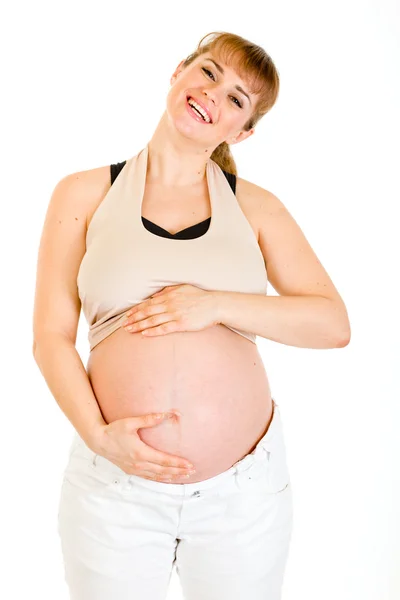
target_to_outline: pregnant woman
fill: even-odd
[[[346,308],[339,294],[293,218],[274,194],[239,177],[229,147],[250,137],[258,120],[272,108],[278,95],[279,77],[273,62],[263,49],[233,33],[215,32],[202,38],[195,52],[179,64],[172,77],[165,110],[151,140],[135,155],[120,163],[68,175],[57,184],[51,198],[40,242],[34,314],[34,357],[52,393],[76,431],[64,474],[59,507],[59,532],[71,600],[165,600],[174,564],[185,600],[280,600],[292,529],[292,497],[280,411],[272,396],[266,372],[256,344],[256,336],[303,348],[345,347],[351,336]],[[75,347],[81,307],[89,326],[90,356],[85,369]],[[267,297],[268,279],[280,296]]]

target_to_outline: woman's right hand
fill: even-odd
[[[180,457],[171,455],[157,450],[146,444],[141,440],[138,434],[138,429],[152,427],[161,423],[164,419],[173,417],[175,413],[171,412],[161,413],[161,418],[156,417],[157,413],[153,413],[116,420],[102,427],[101,434],[97,438],[97,442],[94,446],[93,450],[123,470],[126,474],[133,474],[148,479],[165,482],[184,479],[190,470],[194,471],[193,467],[190,462]]]

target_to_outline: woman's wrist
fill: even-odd
[[[89,430],[86,430],[84,436],[81,436],[85,443],[92,451],[96,453],[100,453],[104,446],[104,441],[107,424],[104,420],[100,422],[95,423]]]

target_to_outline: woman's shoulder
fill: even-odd
[[[262,214],[266,212],[275,213],[285,209],[284,205],[274,193],[254,183],[242,178],[238,177],[236,186],[238,199],[251,209],[253,211],[257,211],[258,214]]]
[[[272,223],[273,221],[271,217],[277,216],[283,213],[287,212],[285,207],[275,194],[268,190],[254,183],[237,176],[236,193],[237,199],[244,213],[252,225],[254,230],[257,231],[257,240],[259,241],[262,228],[265,227],[267,222]]]
[[[94,213],[109,189],[111,185],[110,174],[110,165],[107,165],[74,172],[67,174],[56,184],[68,190],[68,196],[74,198],[74,203],[78,202],[82,211],[86,216],[87,225],[90,221]]]

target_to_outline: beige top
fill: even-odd
[[[148,144],[138,154],[128,160],[96,210],[89,225],[86,238],[86,251],[80,266],[77,279],[78,290],[83,312],[89,325],[88,337],[91,350],[105,338],[121,327],[126,313],[129,309],[167,286],[188,283],[205,290],[228,291],[267,295],[267,275],[263,256],[254,233],[220,167],[210,158],[206,165],[206,174],[211,206],[211,220],[209,228],[205,234],[194,239],[171,239],[158,236],[148,231],[143,225],[141,211],[147,170]],[[230,329],[256,343],[256,334],[229,327]]]

